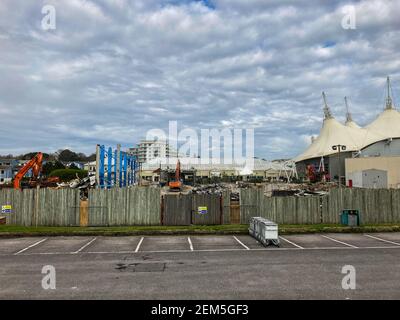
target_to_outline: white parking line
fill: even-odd
[[[344,242],[337,240],[328,236],[322,235],[321,236],[332,241],[336,242],[340,244],[342,244],[349,247],[354,248],[358,248],[358,247]]]
[[[13,254],[16,255],[17,255],[26,251],[29,249],[34,247],[47,240],[47,238],[43,239],[39,241],[38,241],[31,245]]]
[[[207,252],[244,252],[267,251],[298,251],[298,248],[277,248],[256,248],[248,250],[243,248],[217,249],[203,249],[191,251],[192,250],[168,250],[140,251],[139,253],[143,254],[150,253],[163,253],[167,254],[172,253],[184,253]],[[322,251],[326,250],[330,251],[343,250],[352,250],[356,249],[360,250],[381,249],[394,249],[400,250],[400,245],[394,246],[383,246],[361,247],[354,248],[345,246],[341,247],[323,247],[301,248],[305,251]],[[131,254],[135,252],[131,251],[104,251],[98,252],[86,251],[81,254]],[[75,255],[74,253],[68,252],[50,252],[46,253],[27,253],[23,255],[29,256],[54,255]],[[2,256],[8,256],[8,254],[2,254]]]
[[[77,254],[79,253],[91,244],[98,238],[96,237],[94,238],[84,245],[79,249],[76,251],[71,253],[73,254]]]
[[[194,251],[193,245],[191,240],[189,236],[188,238],[188,242],[190,247],[190,251]]]
[[[302,246],[298,245],[291,241],[281,236],[279,236],[279,238],[290,244],[291,244],[296,247],[300,249],[304,249]]]
[[[139,250],[142,243],[144,239],[144,237],[142,237],[139,242],[135,250],[135,252],[136,254]]]
[[[369,234],[364,234],[364,236],[374,239],[384,242],[397,245],[400,246],[400,243],[395,242],[388,240],[376,237],[377,236],[367,235]]]
[[[250,250],[250,248],[243,243],[235,236],[232,237],[242,246],[247,250]]]

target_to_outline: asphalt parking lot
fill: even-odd
[[[287,235],[280,238],[280,247],[265,247],[248,235],[224,236],[193,236],[75,237],[56,237],[0,239],[0,299],[34,298],[49,299],[92,299],[112,298],[119,299],[282,299],[354,299],[361,298],[374,299],[385,298],[400,299],[400,233],[376,233],[372,234],[329,234]],[[357,290],[343,290],[341,283],[343,276],[341,270],[344,265],[353,265],[357,271]],[[44,290],[41,286],[43,265],[53,265],[57,273],[57,290]]]
[[[271,246],[265,247],[249,235],[225,236],[156,236],[106,237],[56,237],[0,239],[0,255],[55,255],[96,254],[121,254],[145,252],[149,253],[209,251],[210,252],[227,251],[292,250],[317,250],[352,249],[359,249],[400,248],[400,233],[384,233],[380,234],[317,234],[280,236],[280,247]]]

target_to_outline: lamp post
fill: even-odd
[[[340,162],[341,158],[340,159],[341,151],[346,151],[346,146],[344,145],[339,144],[337,145],[332,146],[332,148],[334,151],[338,151],[338,173],[339,177],[338,178],[338,183],[340,189],[341,187],[341,166]]]

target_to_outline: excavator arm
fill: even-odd
[[[178,160],[175,173],[175,181],[171,181],[169,184],[169,187],[171,191],[180,191],[182,187],[181,176],[181,170],[180,161]]]
[[[32,173],[34,178],[38,178],[42,168],[43,155],[40,151],[37,155],[28,162],[19,170],[14,179],[14,189],[20,190],[19,189],[21,188],[20,184],[22,179],[27,173],[28,171],[32,169]]]

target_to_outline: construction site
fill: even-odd
[[[96,160],[85,165],[85,176],[76,175],[70,181],[55,175],[42,175],[43,155],[40,151],[30,160],[25,162],[8,184],[3,184],[0,193],[6,197],[1,202],[3,210],[3,223],[10,223],[17,215],[12,188],[16,193],[15,199],[27,194],[30,188],[37,199],[44,188],[55,192],[67,189],[73,191],[73,199],[79,198],[80,203],[70,203],[65,199],[68,215],[72,213],[74,225],[90,225],[90,217],[97,217],[97,224],[111,225],[110,215],[115,215],[110,194],[124,207],[118,211],[127,212],[131,210],[127,205],[130,193],[144,196],[146,200],[138,198],[139,203],[153,199],[142,207],[140,215],[150,215],[153,211],[154,217],[135,221],[141,223],[184,225],[195,223],[203,224],[244,223],[245,210],[255,205],[259,198],[274,199],[281,198],[288,203],[297,197],[310,197],[311,202],[315,199],[315,216],[322,216],[320,205],[324,198],[331,196],[333,190],[345,188],[370,189],[384,189],[393,193],[400,185],[399,165],[400,161],[400,114],[395,108],[389,76],[386,83],[384,110],[369,126],[361,127],[353,120],[346,97],[344,101],[347,111],[345,125],[336,120],[323,93],[323,123],[319,136],[312,139],[311,145],[300,155],[291,160],[271,161],[255,158],[251,169],[244,163],[202,163],[198,158],[182,157],[170,148],[167,142],[145,141],[135,147],[122,152],[120,144],[115,149],[98,144],[95,150]],[[247,190],[255,194],[254,203],[242,198]],[[314,210],[304,203],[300,209],[306,216]],[[285,203],[278,213],[292,216],[293,212],[286,212]],[[40,206],[36,198],[34,213],[38,215]],[[116,218],[122,225],[124,220],[136,223],[129,220]],[[324,219],[312,218],[308,223]],[[8,211],[15,213],[7,218]]]

